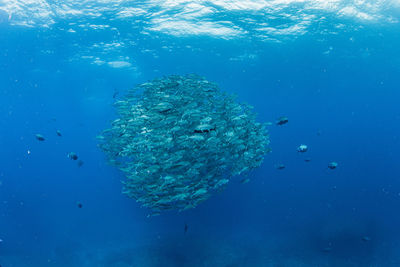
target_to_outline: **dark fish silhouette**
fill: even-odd
[[[60,136],[61,138],[62,135],[60,131],[58,129],[56,132],[57,136]]]
[[[113,96],[114,99],[118,96],[119,92],[115,90]]]
[[[186,234],[188,230],[188,226],[185,222],[184,230],[184,234]],[[1,267],[1,266],[0,265],[0,267]]]
[[[78,167],[81,167],[84,163],[84,161],[80,160],[77,162]]]
[[[331,162],[328,164],[328,168],[331,169],[336,169],[338,165],[338,163],[336,162]]]
[[[82,208],[83,207],[82,203],[78,202],[77,203],[78,208]]]
[[[279,118],[278,119],[276,122],[277,125],[283,125],[287,123],[288,123],[288,118],[284,116],[283,116]]]
[[[44,136],[43,136],[40,134],[36,134],[35,136],[38,141],[44,141],[45,140]]]
[[[77,160],[78,158],[77,154],[73,152],[69,152],[71,153],[68,153],[68,158],[70,158],[72,160]]]
[[[245,184],[249,182],[251,180],[249,178],[245,178],[241,180],[240,183]]]
[[[363,241],[367,242],[371,240],[371,238],[367,236],[363,236],[362,239]]]
[[[283,164],[277,164],[279,165],[275,165],[275,168],[279,170],[281,170],[285,169],[285,165]]]

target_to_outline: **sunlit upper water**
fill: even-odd
[[[335,35],[345,32],[355,32],[369,25],[398,24],[398,11],[400,2],[395,0],[358,0],[354,1],[342,0],[275,0],[237,1],[233,0],[189,1],[182,0],[176,1],[55,1],[40,1],[30,0],[22,1],[8,0],[0,4],[0,23],[8,25],[48,29],[55,34],[68,33],[68,38],[71,46],[79,46],[81,53],[76,57],[85,58],[94,64],[100,65],[105,64],[115,68],[124,68],[134,66],[134,59],[122,56],[112,58],[98,55],[99,52],[110,53],[132,48],[142,49],[137,43],[138,39],[164,34],[176,37],[210,37],[229,40],[244,41],[285,42],[306,34],[311,34],[322,38],[327,35]],[[82,34],[95,34],[104,36],[100,42],[81,43]],[[165,44],[162,49],[172,49],[174,44]]]

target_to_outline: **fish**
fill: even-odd
[[[214,188],[216,188],[224,185],[228,183],[230,181],[227,179],[220,179],[222,180],[217,180],[219,181],[215,184]]]
[[[371,240],[372,239],[368,236],[363,236],[362,239],[363,241],[367,242]]]
[[[77,202],[77,206],[78,208],[82,208],[83,206],[84,205],[80,202]]]
[[[281,117],[280,116],[276,122],[276,124],[280,126],[285,124],[288,123],[288,118],[284,116]]]
[[[77,162],[78,167],[80,167],[84,165],[84,161],[80,160]]]
[[[154,212],[152,213],[147,215],[147,218],[154,217],[154,216],[158,216],[162,213],[158,212]]]
[[[45,140],[44,136],[40,134],[36,134],[35,136],[38,141],[45,141]]]
[[[251,180],[249,178],[245,178],[241,180],[240,183],[245,184],[249,182]]]
[[[332,169],[336,169],[338,165],[338,163],[333,161],[334,162],[330,162],[328,165],[328,168],[334,170]]]
[[[61,137],[62,135],[60,131],[58,130],[56,130],[56,132],[57,136]]]
[[[285,165],[283,164],[277,164],[279,165],[275,165],[275,168],[279,170],[281,170],[285,169]]]
[[[302,144],[298,146],[297,149],[298,152],[303,153],[308,151],[308,146],[304,144]]]
[[[198,190],[193,193],[193,197],[199,196],[207,193],[207,189],[203,188],[202,188]]]
[[[71,153],[68,153],[67,157],[72,160],[77,160],[78,158],[77,154],[73,152],[69,152]]]
[[[114,98],[112,99],[116,99],[119,93],[117,90],[115,90],[112,97]]]
[[[156,110],[162,113],[164,113],[170,111],[173,107],[173,105],[171,103],[167,102],[162,102],[158,104],[153,108]]]
[[[193,135],[189,137],[191,139],[197,141],[203,141],[204,140],[204,136],[198,135]]]
[[[185,222],[184,229],[184,233],[186,236],[186,234],[188,230],[188,226]]]

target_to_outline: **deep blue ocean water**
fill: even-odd
[[[59,3],[55,1],[0,1],[0,267],[89,266],[222,266],[400,266],[400,86],[400,41],[399,4],[394,1],[282,1],[88,1]],[[260,122],[274,122],[269,128],[272,152],[266,155],[262,166],[249,174],[250,183],[240,184],[241,177],[233,178],[226,189],[193,209],[181,212],[166,212],[156,217],[146,218],[149,211],[121,193],[123,174],[108,164],[95,138],[117,116],[111,103],[135,85],[164,75],[196,73],[218,84],[223,91],[237,94],[239,101],[253,105]],[[73,150],[85,164],[80,167],[66,155]],[[274,124],[279,116],[288,116],[289,122],[281,127]],[[295,150],[301,144],[307,144],[310,150],[302,154]],[[327,166],[332,160],[338,163],[338,169],[330,170]],[[43,143],[34,138],[39,132],[47,139]],[[281,162],[287,167],[282,171],[274,167]]]

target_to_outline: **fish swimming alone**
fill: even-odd
[[[35,136],[38,141],[45,141],[45,140],[44,136],[40,134],[36,134]]]
[[[69,152],[71,153],[68,153],[67,157],[72,160],[77,160],[78,158],[77,154],[73,152]]]
[[[286,166],[283,164],[279,164],[275,165],[275,168],[279,170],[281,170],[285,169]]]
[[[303,153],[307,151],[308,150],[308,146],[304,144],[302,144],[297,147],[297,151]]]
[[[279,117],[276,123],[276,124],[280,126],[285,124],[288,123],[288,117],[282,116],[283,117]]]
[[[249,178],[245,178],[241,180],[240,183],[245,184],[249,182],[251,180]]]
[[[338,165],[338,163],[333,161],[334,162],[331,162],[328,164],[328,168],[331,169],[336,169]]]
[[[363,236],[362,239],[363,241],[367,242],[371,240],[372,239],[368,236]]]

